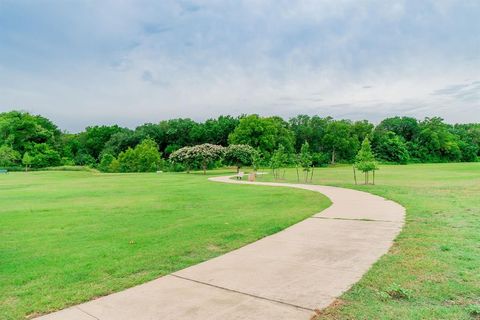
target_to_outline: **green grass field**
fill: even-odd
[[[377,173],[377,186],[353,186],[353,175],[351,167],[315,169],[313,182],[317,184],[335,185],[367,191],[396,201],[407,208],[406,224],[390,252],[374,265],[364,278],[338,300],[334,305],[323,312],[317,319],[480,319],[480,163],[466,163],[462,164],[437,164],[394,166],[381,166],[381,170]],[[288,168],[285,177],[287,182],[296,182],[297,178],[296,171]],[[270,181],[273,175],[269,174],[260,178],[260,181]]]
[[[300,190],[214,183],[207,181],[205,176],[193,174],[104,174],[88,172],[31,172],[0,175],[0,319],[19,319],[55,310],[135,285],[217,256],[280,230],[326,208],[331,202],[317,193]]]

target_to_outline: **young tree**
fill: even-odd
[[[236,166],[237,173],[239,173],[240,168],[243,166],[247,166],[252,165],[254,152],[256,152],[254,148],[248,145],[240,144],[236,144],[238,145],[233,144],[226,148],[225,156],[225,160],[228,164]]]
[[[288,160],[288,153],[286,153],[284,145],[280,145],[277,150],[275,150],[272,156],[270,161],[273,175],[275,179],[279,179],[280,177],[280,169],[284,167],[287,164]]]
[[[375,182],[375,170],[378,170],[377,164],[369,142],[368,138],[365,138],[359,151],[355,158],[355,162],[354,167],[361,171],[365,174],[365,184],[369,184],[369,172],[372,171],[373,173],[373,185]],[[355,176],[355,171],[354,174]],[[355,179],[356,181],[356,176]]]
[[[261,165],[262,165],[263,159],[262,154],[259,149],[256,149],[252,155],[252,165],[254,172],[257,172]]]
[[[312,172],[312,176],[311,174],[310,181],[314,180],[313,179],[312,156],[310,152],[309,142],[305,142],[302,146],[301,148],[300,155],[300,162],[303,169],[305,182],[308,182],[309,174],[311,170]]]
[[[22,163],[25,167],[25,171],[27,172],[29,167],[30,167],[33,161],[33,159],[29,154],[28,152],[25,152],[22,159]]]

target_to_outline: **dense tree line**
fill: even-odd
[[[0,113],[0,167],[27,167],[38,168],[62,165],[86,165],[113,172],[151,171],[163,169],[167,164],[176,170],[174,163],[165,161],[174,152],[182,148],[205,144],[227,147],[231,145],[247,145],[254,149],[257,164],[270,165],[272,158],[276,164],[282,156],[287,163],[295,163],[294,154],[301,154],[302,146],[307,143],[313,165],[317,166],[332,163],[352,163],[365,138],[369,138],[373,152],[378,160],[391,163],[477,161],[480,155],[480,124],[447,124],[440,118],[436,117],[419,120],[409,117],[394,117],[385,119],[376,126],[367,121],[336,120],[330,117],[299,115],[287,121],[279,117],[263,117],[256,115],[246,115],[238,117],[224,116],[202,122],[196,122],[190,119],[176,119],[144,124],[134,129],[124,128],[116,125],[87,127],[83,132],[73,134],[61,131],[52,121],[41,116],[17,111]],[[242,147],[231,149],[239,153]],[[237,160],[237,167],[243,161]],[[216,165],[209,162],[208,166]]]

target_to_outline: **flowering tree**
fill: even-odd
[[[239,171],[242,166],[247,166],[252,165],[254,155],[256,151],[253,147],[243,144],[232,144],[226,148],[225,155],[225,159],[227,163],[231,165],[235,165],[237,169],[237,174]]]
[[[188,173],[194,164],[198,164],[202,167],[204,174],[206,174],[206,170],[209,164],[218,160],[221,159],[225,152],[225,148],[221,146],[205,143],[207,144],[203,144],[190,147],[185,147],[178,150],[174,152],[170,155],[170,160],[173,162],[180,163],[186,166]]]
[[[186,167],[187,173],[189,173],[193,165],[195,160],[192,154],[192,149],[193,147],[188,146],[179,149],[171,153],[169,158],[171,162],[181,164]]]

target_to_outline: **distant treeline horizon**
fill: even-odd
[[[369,139],[376,157],[380,162],[399,163],[468,162],[478,161],[480,154],[480,123],[460,124],[449,124],[439,117],[425,118],[421,120],[411,117],[390,117],[381,121],[376,125],[367,120],[340,120],[329,117],[298,115],[287,120],[277,116],[242,115],[234,117],[226,115],[199,122],[186,118],[163,120],[156,123],[145,123],[132,129],[115,125],[92,125],[77,133],[70,133],[60,130],[57,125],[45,117],[21,111],[0,112],[0,167],[16,167],[21,165],[26,153],[31,167],[38,168],[63,165],[86,165],[96,168],[106,154],[116,157],[122,152],[135,147],[147,138],[156,142],[159,151],[166,160],[172,152],[182,147],[207,143],[225,146],[232,144],[246,144],[258,149],[267,164],[275,149],[282,145],[288,153],[298,153],[303,143],[308,142],[316,167],[332,163],[351,163],[365,138]]]

